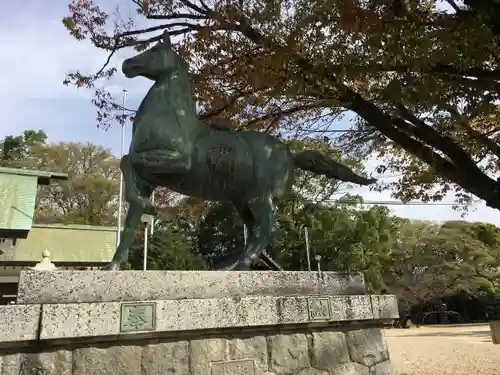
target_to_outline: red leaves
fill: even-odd
[[[97,117],[98,127],[108,128],[112,122],[116,121],[121,124],[131,117],[131,113],[124,113],[123,114],[124,110],[121,105],[117,104],[114,100],[113,96],[107,91],[104,89],[100,88],[94,90],[94,96],[91,102],[97,107]]]
[[[108,19],[108,15],[104,12],[90,0],[73,0],[68,6],[71,15],[63,18],[62,23],[67,28],[71,35],[78,40],[82,40],[90,37],[94,43],[102,39],[104,31],[102,29]]]

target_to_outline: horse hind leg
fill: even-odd
[[[238,261],[228,268],[228,270],[249,270],[251,266],[260,256],[272,240],[275,230],[275,225],[276,221],[273,203],[271,197],[263,197],[250,202],[238,209],[238,211],[247,228],[248,237],[246,246]]]

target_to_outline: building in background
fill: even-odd
[[[41,225],[33,224],[37,190],[37,185],[47,185],[53,180],[64,180],[68,178],[67,174],[51,172],[8,168],[0,167],[0,304],[5,304],[16,298],[20,270],[35,266],[42,258],[42,253],[47,250],[50,254],[50,259],[58,268],[67,269],[83,269],[100,267],[110,261],[114,253],[116,240],[116,227],[102,227],[82,225]]]
[[[26,239],[0,239],[0,304],[5,304],[15,299],[20,271],[35,266],[42,258],[42,253],[48,249],[50,255],[50,261],[60,269],[94,269],[102,267],[110,261],[115,251],[116,233],[116,227],[109,227],[78,225],[41,225],[33,224]]]
[[[38,185],[48,185],[53,180],[68,180],[68,175],[63,173],[0,167],[0,238],[9,239],[13,239],[26,238],[32,226],[35,209]]]

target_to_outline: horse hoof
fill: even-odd
[[[212,268],[212,270],[217,271],[232,271],[238,266],[238,262],[234,262],[229,264],[226,262],[225,262],[221,264],[215,264]]]
[[[237,262],[231,266],[231,271],[249,271],[251,268],[251,263],[250,263],[243,261],[239,261],[241,262]]]
[[[140,204],[144,214],[151,215],[156,217],[157,215],[157,210],[155,206],[148,200],[150,199],[140,198]]]
[[[101,270],[110,271],[118,271],[119,269],[119,268],[118,264],[112,262],[110,263],[104,267],[101,268]]]

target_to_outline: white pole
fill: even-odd
[[[247,238],[248,234],[247,231],[247,227],[248,226],[244,225],[244,244],[246,247],[247,243]]]
[[[151,222],[150,225],[151,223],[150,232],[151,236],[153,235],[154,229],[154,217],[151,218]],[[154,206],[154,200],[155,196],[154,195],[154,190],[152,193],[151,200],[151,202]]]
[[[310,252],[309,237],[308,232],[308,228],[306,227],[304,227],[305,240],[306,244],[306,251],[307,259],[308,271],[311,271],[311,267]]]
[[[148,246],[148,223],[146,223],[144,231],[144,245],[143,264],[143,269],[144,271],[147,270],[147,264]]]
[[[120,171],[119,201],[118,214],[117,234],[116,237],[116,247],[118,247],[120,240],[121,230],[122,212],[123,190],[123,175]],[[124,121],[121,128],[121,141],[120,158],[122,158],[124,154],[125,142],[125,121]],[[122,115],[125,116],[125,106],[126,102],[127,90],[123,88],[122,94],[123,92],[122,101]]]

